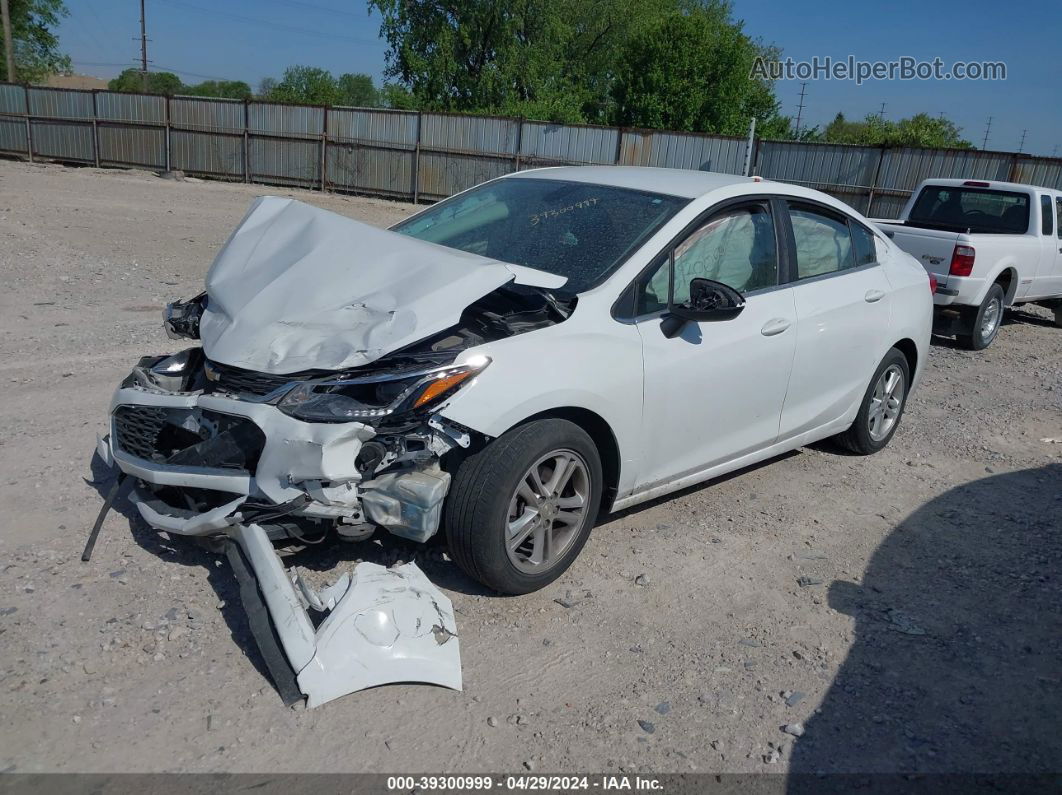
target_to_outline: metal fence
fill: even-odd
[[[890,148],[749,139],[701,134],[585,125],[567,125],[502,117],[357,108],[289,105],[277,103],[45,88],[0,83],[0,153],[86,164],[173,170],[216,178],[387,196],[417,201],[441,199],[483,181],[513,171],[547,165],[589,164],[650,166],[757,174],[766,178],[810,186],[836,196],[869,216],[895,217],[918,182],[930,177],[1006,180],[1062,189],[1062,159],[1038,158],[1015,153],[957,150]]]

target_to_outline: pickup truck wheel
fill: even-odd
[[[456,563],[471,577],[493,589],[506,594],[523,594],[542,588],[560,576],[569,567],[584,546],[596,517],[602,492],[603,476],[599,453],[591,437],[578,426],[566,420],[545,419],[514,428],[462,462],[455,473],[445,507],[445,531],[450,551]]]
[[[905,407],[911,376],[907,360],[903,353],[894,347],[886,355],[875,372],[865,393],[858,413],[851,427],[846,431],[834,437],[835,441],[847,450],[860,455],[874,454],[887,446],[898,426]]]
[[[966,347],[972,350],[983,350],[991,344],[997,335],[1003,319],[1004,303],[1005,296],[1002,287],[998,284],[992,284],[984,300],[973,317],[969,334],[959,336],[959,341]]]

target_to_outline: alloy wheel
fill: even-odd
[[[871,439],[876,442],[880,442],[890,434],[897,422],[902,408],[905,392],[904,373],[898,364],[892,364],[882,372],[877,381],[871,397],[868,415],[868,428]]]

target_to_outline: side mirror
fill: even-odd
[[[742,312],[745,306],[745,298],[740,292],[723,283],[703,278],[695,278],[690,281],[689,300],[682,303],[670,302],[662,327],[663,333],[670,338],[676,336],[687,322],[714,322],[732,319]]]

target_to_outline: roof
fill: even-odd
[[[1057,192],[1058,188],[1053,188],[1025,183],[1018,183],[994,180],[975,178],[960,179],[954,178],[929,178],[923,184],[953,187],[959,187],[970,186],[966,183],[978,183],[972,187],[985,186],[991,189],[1017,191],[1042,190]]]
[[[717,189],[740,183],[754,183],[753,178],[713,172],[679,169],[632,166],[563,166],[522,171],[511,174],[506,178],[537,179],[549,179],[581,182],[667,194],[689,198],[696,198]]]

